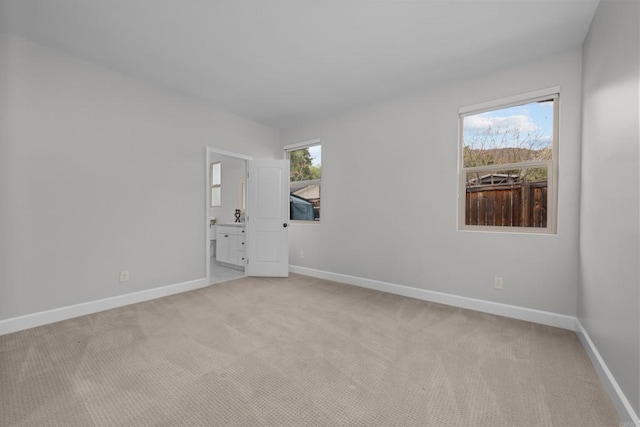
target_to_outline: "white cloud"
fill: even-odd
[[[508,131],[533,132],[537,131],[538,127],[535,123],[531,121],[530,117],[526,115],[496,116],[490,116],[490,112],[467,117],[464,120],[464,125],[465,131],[485,131],[489,129],[499,133],[504,133]]]

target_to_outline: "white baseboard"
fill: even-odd
[[[35,327],[106,310],[188,291],[208,286],[209,284],[207,278],[202,278],[194,280],[126,294],[45,311],[12,318],[0,320],[0,336],[11,333]]]
[[[502,316],[575,331],[575,317],[549,312],[493,302],[422,289],[380,281],[292,265],[290,265],[290,272],[330,280],[385,292],[433,302]]]
[[[626,426],[630,427],[633,425],[640,427],[640,419],[634,410],[601,356],[586,330],[578,319],[576,319],[576,332],[602,381],[619,414],[626,424],[621,424],[621,426]]]

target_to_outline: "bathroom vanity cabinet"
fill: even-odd
[[[236,224],[221,224],[216,226],[216,260],[230,264],[244,267],[246,263],[245,248],[245,230],[244,223]]]

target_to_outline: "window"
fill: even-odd
[[[556,218],[558,119],[558,90],[515,97],[511,99],[467,108],[460,110],[460,154],[459,229],[555,233]]]
[[[211,207],[221,207],[221,162],[215,162],[211,164],[211,168],[210,172],[211,180]]]
[[[290,160],[290,219],[304,221],[320,221],[321,169],[321,148],[320,139],[291,145],[285,147],[286,158]]]

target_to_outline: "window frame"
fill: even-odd
[[[210,199],[211,197],[210,203],[211,207],[221,207],[222,197],[221,180],[222,182],[222,168],[221,161],[210,162]],[[219,165],[220,171],[220,182],[215,184],[214,180],[215,175],[214,173],[214,169],[215,165]],[[214,188],[218,188],[220,192],[219,204],[214,204],[214,200],[213,193]]]
[[[290,152],[312,147],[317,146],[322,146],[322,140],[319,138],[304,141],[290,144],[283,146],[284,154],[284,159],[289,161],[290,157]],[[296,220],[290,219],[289,222],[297,224],[320,224],[322,220],[322,206],[321,208],[320,217],[316,220],[311,221],[309,220]],[[320,201],[322,198],[322,184],[320,184]],[[320,183],[322,183],[322,174],[320,178]]]
[[[458,112],[458,216],[457,225],[459,231],[479,231],[484,232],[538,234],[557,235],[558,201],[558,175],[560,91],[560,87],[554,87],[537,91],[460,108]],[[489,165],[469,167],[464,167],[464,118],[472,115],[524,105],[545,100],[553,100],[553,132],[552,159],[548,160],[521,162],[496,165]],[[469,225],[465,224],[466,204],[466,181],[467,173],[480,172],[496,172],[501,170],[518,169],[529,169],[538,167],[547,167],[547,227],[540,227]]]

